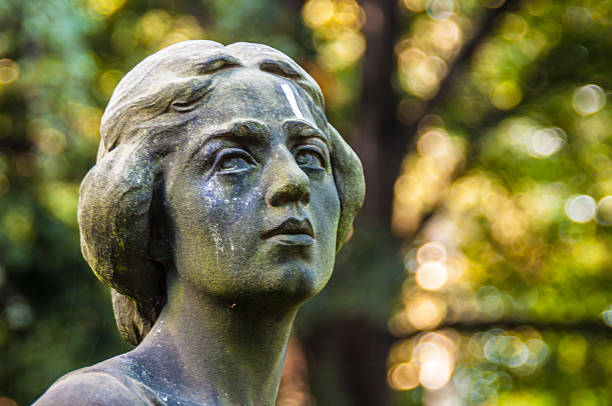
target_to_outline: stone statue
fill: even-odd
[[[119,331],[136,349],[61,377],[37,400],[36,405],[274,405],[288,339],[299,305],[323,289],[333,269],[335,255],[347,238],[364,196],[363,172],[358,158],[325,117],[323,96],[316,82],[288,56],[268,46],[248,43],[222,44],[201,40],[177,43],[144,59],[119,82],[102,117],[100,145],[96,164],[88,173],[81,186],[78,216],[83,254],[98,278],[111,287],[113,306]]]

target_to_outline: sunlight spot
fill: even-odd
[[[425,10],[427,6],[427,0],[401,0],[402,3],[404,7],[405,7],[409,10],[416,13],[421,12]]]
[[[454,21],[449,20],[435,22],[431,31],[431,38],[429,39],[435,46],[439,50],[446,54],[452,51],[459,43],[462,37],[462,32],[459,26]]]
[[[535,16],[540,16],[548,12],[552,5],[552,0],[524,0],[524,6],[523,6],[528,13]]]
[[[503,300],[500,295],[498,289],[493,286],[482,286],[478,291],[476,295],[476,305],[479,310],[491,317],[495,319],[499,318],[504,314],[505,310],[505,305]]]
[[[508,13],[503,19],[500,25],[500,30],[504,38],[510,41],[517,41],[523,38],[526,33],[528,28],[527,23],[524,18],[517,14],[513,13]]]
[[[504,110],[508,110],[513,108],[517,106],[520,102],[522,98],[522,93],[519,87],[516,83],[509,81],[505,81],[496,85],[491,93],[490,98],[492,104],[499,109]]]
[[[421,156],[429,156],[435,158],[441,158],[448,154],[452,148],[450,140],[447,133],[444,129],[437,127],[428,130],[420,136],[417,142],[417,150]]]
[[[16,81],[19,77],[20,73],[20,69],[18,64],[14,61],[10,59],[0,59],[0,84],[5,85],[10,84]]]
[[[573,107],[576,112],[584,116],[588,116],[597,112],[603,108],[606,102],[606,96],[602,88],[594,84],[590,84],[579,88],[574,92],[572,102]]]
[[[334,5],[332,1],[328,0],[309,0],[303,7],[302,12],[302,16],[307,25],[314,26],[320,26],[325,24],[333,17],[334,13]]]
[[[528,357],[525,363],[531,366],[537,366],[542,364],[548,357],[550,353],[549,347],[545,342],[537,338],[533,338],[526,341],[525,345],[526,344],[529,351]]]
[[[589,345],[584,337],[579,334],[566,334],[560,341],[557,348],[558,363],[560,367],[571,373],[578,373],[582,368],[585,365],[586,357]]]
[[[388,375],[388,382],[391,387],[396,390],[408,390],[413,389],[419,385],[419,369],[417,363],[410,361],[412,362],[404,362],[396,365],[391,368]]]
[[[586,223],[594,218],[596,211],[596,202],[591,196],[585,195],[574,195],[567,200],[565,207],[565,211],[568,217],[573,221],[579,223]]]
[[[528,147],[530,155],[537,157],[548,157],[559,151],[564,145],[566,136],[562,129],[557,127],[555,128],[545,128],[534,131],[531,137],[531,141]]]
[[[96,13],[102,16],[107,17],[111,15],[115,12],[125,4],[126,0],[89,0],[88,3],[89,8]]]
[[[527,359],[529,352],[528,348],[521,340],[514,336],[505,336],[497,342],[497,350],[500,356],[500,360],[507,366],[511,368],[516,368],[524,364]]]
[[[427,12],[430,17],[436,20],[444,20],[450,18],[453,14],[455,5],[453,0],[429,0],[427,6]]]
[[[420,362],[419,380],[426,389],[433,390],[440,389],[448,383],[452,373],[454,365],[453,357],[446,348],[438,343],[431,341],[427,341],[418,344],[414,351],[416,360],[417,358]]]
[[[138,25],[138,30],[137,32],[145,43],[150,45],[160,40],[165,35],[169,28],[171,21],[171,16],[165,11],[158,9],[148,10],[140,19]]]
[[[408,308],[408,318],[411,324],[418,330],[425,330],[432,329],[438,326],[446,315],[446,304],[438,298],[427,295],[420,295],[413,299]]]
[[[113,69],[102,72],[98,79],[98,86],[101,92],[106,98],[110,98],[111,95],[116,86],[123,75],[123,72],[115,69]]]
[[[447,255],[445,246],[438,242],[434,241],[425,244],[420,247],[417,252],[417,261],[421,264],[428,262],[434,262],[432,261],[440,262],[445,260]]]
[[[350,30],[346,30],[333,40],[326,43],[320,47],[320,53],[319,58],[322,65],[330,71],[338,71],[347,68],[359,60],[365,51],[366,44],[364,36],[359,32]]]
[[[598,202],[597,207],[597,211],[596,218],[597,222],[603,225],[607,226],[612,225],[612,196],[608,195],[603,198]]]
[[[64,134],[56,129],[49,127],[42,130],[34,140],[39,149],[44,153],[51,156],[55,156],[63,152],[66,147],[67,142]]]
[[[440,262],[425,262],[416,270],[416,281],[421,288],[432,291],[438,290],[444,286],[448,278],[448,272],[446,266]]]

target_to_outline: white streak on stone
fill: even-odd
[[[300,119],[304,119],[304,117],[302,113],[299,109],[297,103],[294,93],[291,87],[286,83],[282,83],[281,85],[281,89],[282,89],[295,115]]]

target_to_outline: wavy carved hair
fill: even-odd
[[[181,142],[176,130],[195,118],[195,110],[219,80],[224,80],[223,72],[232,69],[257,69],[292,81],[302,88],[324,118],[324,101],[320,88],[312,78],[288,56],[268,46],[248,43],[237,43],[226,46],[210,41],[199,40],[178,43],[147,57],[125,76],[117,86],[102,117],[101,136],[96,165],[88,172],[81,185],[78,212],[82,252],[97,277],[111,287],[113,306],[118,328],[124,339],[135,345],[141,342],[156,320],[166,300],[166,275],[162,265],[152,260],[148,254],[153,228],[152,215],[165,159]],[[365,194],[362,166],[356,155],[332,126],[328,122],[325,129],[331,141],[330,146],[332,171],[341,206],[337,232],[337,251],[349,235],[355,215],[361,206]]]

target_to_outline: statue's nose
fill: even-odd
[[[269,166],[269,171],[268,176],[270,176],[271,182],[266,194],[266,199],[269,205],[275,207],[284,205],[288,203],[299,202],[306,204],[310,201],[310,190],[309,186],[310,180],[304,171],[299,167],[291,153],[287,149],[277,155],[273,160]]]

